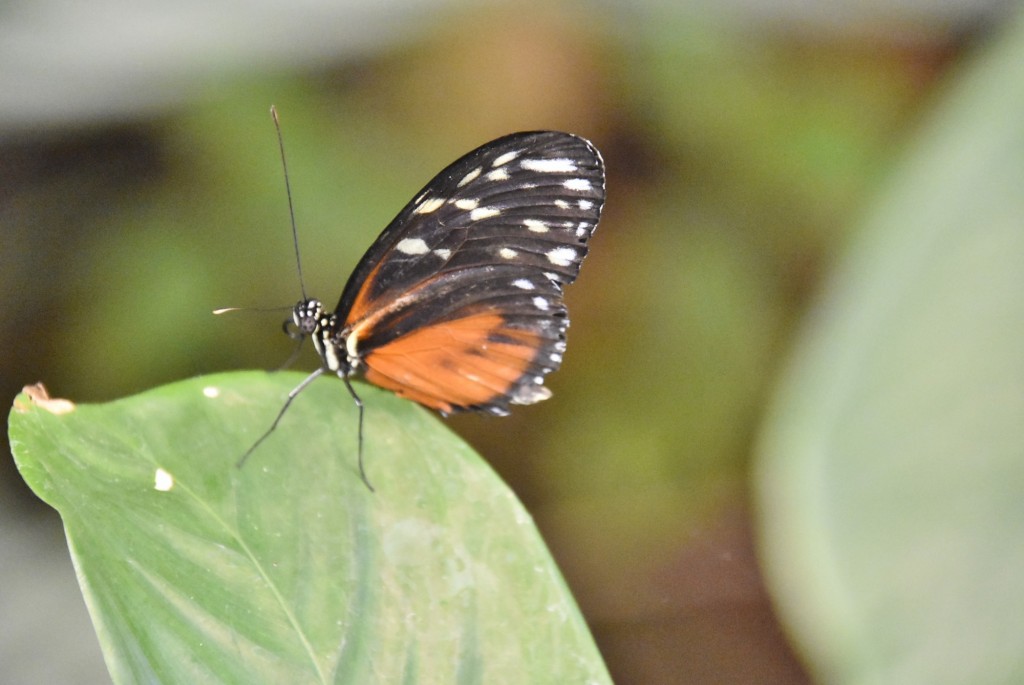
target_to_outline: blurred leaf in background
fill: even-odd
[[[1019,21],[958,80],[872,212],[813,313],[766,426],[759,476],[764,558],[782,611],[821,682],[1018,683],[1024,678],[1024,408],[1024,128],[1024,22]]]

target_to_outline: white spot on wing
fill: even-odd
[[[503,181],[508,179],[509,175],[507,171],[503,168],[499,168],[494,170],[487,174],[488,180],[493,181]]]
[[[518,256],[518,252],[516,250],[509,248],[502,248],[499,252],[499,256],[506,260],[510,260],[515,258]]]
[[[514,281],[513,280],[512,285],[518,288],[525,290],[534,290],[536,286],[530,281],[526,279],[518,279]]]
[[[213,386],[207,386],[203,388],[203,393],[205,397],[210,398],[215,398],[219,397],[220,393],[220,388]]]
[[[569,203],[564,200],[560,199],[555,199],[554,204],[561,209],[569,209],[570,206]]]
[[[567,173],[577,171],[577,165],[572,159],[564,158],[556,158],[554,159],[525,159],[520,162],[520,166],[524,169],[541,173]]]
[[[435,198],[427,199],[421,202],[413,212],[417,214],[426,214],[434,212],[444,204],[444,199],[436,196]]]
[[[457,208],[464,210],[471,210],[476,209],[479,203],[477,199],[471,199],[466,198],[462,199],[456,200],[455,199],[454,204]]]
[[[162,468],[157,468],[155,472],[154,485],[155,490],[165,492],[171,490],[174,485],[174,479],[172,475]]]
[[[492,163],[492,167],[498,167],[502,166],[515,159],[520,153],[520,151],[511,151],[501,155],[495,159]]]
[[[502,210],[491,207],[481,207],[472,210],[470,213],[470,219],[473,221],[478,221],[487,218],[499,215]]]
[[[537,297],[533,298],[532,302],[536,308],[542,311],[547,311],[550,307],[549,303],[544,297]]]
[[[581,178],[576,178],[574,179],[569,179],[563,182],[563,186],[567,189],[577,191],[591,190],[592,186],[591,182],[587,179]]]
[[[395,247],[398,251],[408,255],[417,255],[426,253],[430,250],[427,245],[422,239],[416,238],[407,238],[400,241]]]
[[[576,251],[572,248],[562,246],[554,248],[546,253],[547,258],[550,263],[561,266],[569,266],[577,256]]]
[[[532,404],[550,398],[552,394],[550,390],[542,385],[525,385],[516,389],[510,399],[511,403],[521,405]],[[541,383],[544,379],[540,378]]]
[[[471,182],[479,176],[482,171],[481,167],[477,167],[465,175],[460,181],[457,186],[461,188]]]
[[[435,255],[436,255],[442,259],[447,260],[451,255],[451,250],[446,248],[439,248],[433,251]]]
[[[549,228],[543,221],[532,219],[523,219],[523,225],[532,232],[539,233],[543,233],[548,232]]]
[[[595,205],[591,200],[581,199],[577,202],[580,209],[585,211],[590,209]]]

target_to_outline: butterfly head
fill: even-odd
[[[285,322],[285,327],[291,337],[304,337],[312,335],[324,324],[324,308],[321,302],[315,299],[308,299],[297,302],[293,310],[291,320]],[[294,332],[288,329],[289,324],[294,325]]]
[[[336,314],[327,311],[318,299],[305,299],[297,303],[293,310],[291,319],[285,321],[284,328],[289,337],[302,340],[310,336],[316,351],[321,358],[326,369],[348,376],[358,364],[358,358],[348,358],[342,350],[345,346],[344,337],[339,331],[339,320]]]

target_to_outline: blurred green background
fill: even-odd
[[[43,380],[53,395],[97,403],[180,378],[234,368],[276,368],[292,351],[276,313],[209,314],[221,306],[291,306],[299,295],[270,103],[281,111],[309,295],[334,303],[352,267],[381,229],[436,171],[474,146],[511,131],[553,127],[587,136],[603,151],[608,171],[608,205],[580,279],[567,293],[572,321],[565,364],[549,381],[555,398],[502,419],[461,415],[447,421],[485,456],[533,511],[618,683],[801,683],[810,680],[801,652],[774,614],[756,558],[749,475],[757,427],[807,308],[916,133],[970,58],[999,36],[1008,19],[992,5],[929,8],[887,3],[806,9],[780,4],[710,6],[611,3],[319,5],[118,7],[100,5],[78,17],[48,7],[0,9],[0,304],[0,395],[10,400],[26,384]],[[7,454],[0,458],[0,610],[0,681],[102,683],[106,678],[55,517],[27,491]]]

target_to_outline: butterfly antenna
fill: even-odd
[[[270,110],[277,134],[285,184],[290,217],[297,268],[303,300],[308,299],[305,292],[297,230],[294,208],[282,132],[276,106],[272,105]]]

